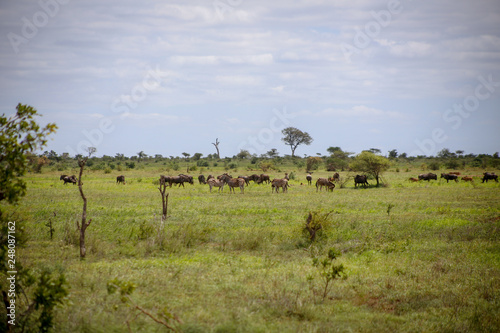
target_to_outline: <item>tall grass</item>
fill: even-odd
[[[64,268],[71,288],[69,300],[57,313],[57,330],[63,332],[105,332],[126,330],[124,323],[128,312],[117,306],[116,299],[107,295],[106,283],[116,278],[134,283],[137,287],[133,295],[136,303],[154,312],[167,307],[183,321],[181,329],[187,332],[243,332],[418,331],[500,332],[500,186],[496,183],[481,184],[451,183],[440,181],[408,183],[408,174],[395,172],[384,175],[388,187],[355,189],[352,181],[330,192],[317,192],[315,187],[306,185],[304,172],[296,171],[288,193],[273,194],[269,185],[252,184],[245,189],[245,194],[209,193],[208,186],[186,184],[185,188],[169,187],[169,217],[161,224],[161,198],[155,182],[159,175],[158,169],[146,169],[124,171],[128,185],[115,185],[117,172],[87,172],[83,183],[88,200],[88,217],[94,219],[87,231],[89,253],[85,262],[79,259],[75,222],[81,211],[81,201],[76,186],[62,185],[56,173],[27,176],[28,195],[19,206],[12,208],[20,217],[29,237],[28,246],[18,251],[24,262],[34,268],[57,265]],[[330,247],[343,253],[337,261],[345,267],[346,278],[336,281],[324,301],[320,302],[311,291],[307,277],[318,272],[312,264],[313,256],[324,256]],[[328,227],[312,245],[302,233],[310,211],[332,212],[328,217]],[[161,331],[153,321],[141,317],[133,322],[133,330]],[[52,242],[46,223],[50,217],[55,230]],[[314,177],[324,177],[330,174],[316,172]],[[346,180],[349,174],[340,173]]]

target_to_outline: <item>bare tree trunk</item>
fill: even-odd
[[[219,143],[218,138],[216,138],[216,142],[215,143],[211,143],[215,146],[217,153],[218,158],[220,161],[220,157],[219,146],[218,148],[220,141]]]
[[[160,187],[158,188],[161,194],[162,198],[162,221],[166,219],[167,215],[168,203],[168,199],[169,193],[165,194],[166,190],[166,184],[164,179],[160,179]]]
[[[86,253],[85,240],[85,233],[86,229],[92,221],[91,218],[87,223],[87,199],[84,194],[83,191],[82,175],[86,162],[93,152],[95,152],[95,148],[89,146],[89,153],[88,157],[78,161],[80,168],[79,176],[78,181],[78,185],[80,194],[83,200],[83,208],[81,224],[77,222],[77,225],[80,232],[80,255],[81,259],[85,258]]]

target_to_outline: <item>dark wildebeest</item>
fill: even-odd
[[[432,173],[428,173],[426,174],[422,174],[418,175],[418,179],[421,180],[425,180],[430,181],[432,179],[437,180],[437,175]]]
[[[72,183],[74,186],[77,182],[77,179],[75,175],[69,176],[65,175],[61,175],[60,180],[63,180],[65,186],[68,183]]]
[[[260,176],[256,174],[252,174],[254,175],[248,176],[249,180],[251,180],[255,182],[256,183],[258,183],[260,179]]]
[[[199,184],[206,184],[205,176],[204,175],[200,175],[198,176]]]
[[[240,176],[242,175],[238,176],[238,178],[244,179],[245,182],[248,187],[250,181],[251,180],[249,176]]]
[[[334,182],[338,181],[340,180],[340,176],[338,172],[336,172],[332,177],[328,178],[329,181]]]
[[[221,181],[228,185],[230,189],[230,194],[232,190],[232,192],[235,193],[234,187],[239,187],[241,191],[242,195],[244,192],[245,180],[241,178],[231,178],[229,175],[225,174],[221,176]]]
[[[116,180],[116,184],[120,183],[125,184],[125,176],[123,175],[119,175],[121,176],[117,176]]]
[[[306,177],[306,179],[308,183],[308,185],[311,185],[312,183],[312,176],[311,174],[307,174]]]
[[[193,176],[181,174],[179,174],[179,178],[180,177],[182,178],[184,182],[187,182],[191,184],[192,185],[194,185],[193,178]]]
[[[356,175],[354,179],[355,183],[355,186],[356,188],[358,184],[363,184],[365,188],[367,184],[368,186],[369,184],[367,180],[367,176],[365,175]]]
[[[265,174],[261,174],[259,177],[259,180],[256,182],[259,184],[266,182],[268,185],[271,181],[269,175]]]
[[[486,172],[482,174],[484,175],[483,176],[482,183],[486,182],[484,181],[488,182],[488,180],[496,180],[494,181],[498,182],[498,175],[496,175],[493,171],[492,173]]]
[[[279,189],[281,186],[282,190],[282,193],[287,192],[288,184],[288,180],[284,178],[282,179],[273,179],[271,183],[272,191],[273,193],[275,189],[277,194],[278,192],[279,194]]]
[[[213,187],[219,187],[218,192],[223,192],[223,189],[225,182],[221,180],[218,180],[213,177],[207,180],[207,184],[208,184],[210,188],[210,192],[211,192]]]
[[[458,182],[458,176],[454,174],[445,174],[441,173],[441,178],[445,178],[447,181],[448,184],[449,180],[455,180],[453,181]]]
[[[317,178],[319,179],[316,182],[317,193],[319,191],[317,190],[322,190],[323,186],[325,186],[325,188],[328,192],[328,190],[333,191],[334,187],[335,189],[335,184],[329,180],[325,178]]]
[[[216,179],[215,178],[213,175],[209,174],[206,180],[208,183],[208,180],[212,179]]]
[[[179,188],[182,184],[182,187],[186,187],[184,186],[184,182],[187,182],[186,178],[179,176],[173,176],[171,177],[165,177],[165,181],[168,181],[170,187],[172,187],[173,184],[179,184]]]

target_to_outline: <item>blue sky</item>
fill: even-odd
[[[241,0],[185,1],[8,0],[0,2],[0,113],[11,114],[18,103],[29,104],[42,114],[41,123],[56,122],[59,128],[46,149],[80,154],[88,145],[97,147],[97,155],[123,153],[130,156],[140,152],[178,157],[182,152],[210,154],[215,152],[212,142],[219,138],[222,156],[233,156],[243,149],[259,155],[275,147],[282,155],[291,153],[281,140],[281,129],[290,125],[307,132],[315,139],[310,146],[299,146],[296,155],[326,154],[327,147],[339,146],[344,150],[359,153],[364,149],[379,148],[386,155],[388,150],[397,149],[399,153],[434,155],[442,149],[491,154],[500,150],[500,2],[496,0],[458,1],[363,0],[349,1],[257,1]]]

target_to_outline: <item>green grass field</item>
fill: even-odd
[[[144,169],[106,174],[101,171],[85,171],[84,190],[88,200],[88,217],[93,220],[87,231],[87,258],[80,261],[76,223],[81,218],[82,202],[77,186],[64,185],[55,171],[26,177],[28,193],[19,206],[10,208],[28,235],[27,246],[18,250],[18,256],[26,266],[64,271],[71,292],[63,306],[56,309],[55,332],[122,332],[127,330],[126,319],[134,332],[162,332],[166,329],[143,314],[134,319],[135,312],[120,301],[120,296],[106,292],[108,281],[116,280],[133,283],[137,287],[131,296],[135,303],[154,314],[166,308],[182,321],[175,326],[185,332],[500,332],[500,184],[492,182],[482,184],[477,178],[474,184],[439,181],[411,183],[406,180],[418,173],[388,172],[384,175],[386,186],[355,189],[352,180],[330,192],[316,192],[315,186],[299,185],[305,182],[305,172],[297,172],[288,193],[272,194],[270,185],[250,184],[243,193],[230,194],[227,187],[223,193],[209,192],[208,185],[188,185],[184,188],[168,188],[169,198],[168,217],[162,229],[160,218],[162,205],[157,183],[161,171]],[[332,246],[343,254],[335,261],[345,266],[345,276],[333,281],[325,299],[321,295],[324,287],[319,270],[311,264],[314,257],[324,258]],[[312,244],[303,231],[309,212],[331,212],[317,238]],[[127,185],[115,185],[118,174],[126,175]],[[47,225],[50,221],[55,229],[52,241]],[[327,172],[316,172],[313,177],[327,176]],[[269,172],[271,176],[281,177],[285,173]],[[233,175],[254,173],[236,170]]]

